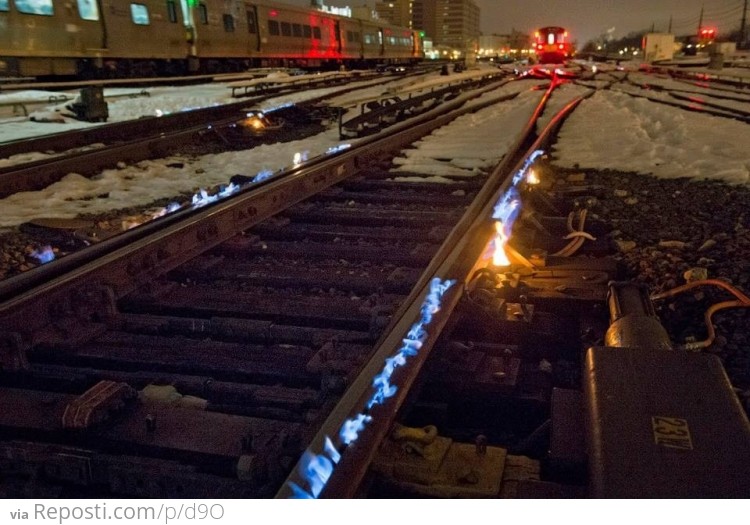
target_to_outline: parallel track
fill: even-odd
[[[126,451],[125,463],[136,465],[144,460],[159,467],[164,487],[184,477],[180,494],[270,496],[277,490],[291,459],[296,459],[331,407],[351,381],[397,308],[404,300],[479,187],[476,183],[426,184],[394,183],[369,167],[460,114],[465,97],[447,104],[448,113],[426,115],[419,124],[408,123],[390,137],[373,137],[361,147],[321,161],[205,209],[196,210],[97,245],[93,249],[50,264],[5,286],[0,322],[7,344],[3,351],[3,403],[22,404],[31,418],[6,419],[1,425],[10,458],[21,449],[45,462],[76,449],[92,469],[87,490],[109,490],[116,494],[157,495],[155,487],[139,485],[140,468],[114,467],[113,451]],[[180,393],[207,399],[207,412],[141,402],[103,425],[75,433],[59,428],[63,408],[100,380],[123,382],[140,389],[151,383],[176,385]],[[113,482],[113,469],[122,469],[126,487]],[[236,236],[256,224],[258,229]]]

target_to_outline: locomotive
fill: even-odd
[[[374,20],[362,20],[264,0],[73,0],[65,3],[52,0],[0,0],[0,76],[29,76],[133,77],[193,73],[208,73],[242,71],[250,67],[272,67],[287,66],[315,68],[390,62],[405,63],[422,59],[423,51],[419,32]]]
[[[568,37],[568,33],[564,28],[560,27],[551,26],[541,28],[535,32],[534,39],[534,49],[537,57],[537,61],[541,63],[562,63],[572,55],[572,47],[570,43],[566,41]]]

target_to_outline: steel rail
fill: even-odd
[[[32,343],[36,333],[62,315],[80,311],[95,296],[107,301],[118,298],[269,217],[356,173],[383,156],[400,149],[461,115],[475,111],[496,101],[481,101],[465,107],[466,103],[498,87],[498,83],[454,99],[441,107],[365,140],[353,148],[332,156],[316,159],[294,170],[277,175],[236,195],[205,207],[177,212],[0,283],[0,329],[13,336],[14,340]]]
[[[535,125],[557,83],[553,82],[515,143],[503,160],[492,172],[487,182],[465,215],[448,236],[377,344],[377,348],[312,441],[307,453],[302,457],[277,494],[277,498],[300,497],[299,489],[306,492],[309,486],[305,476],[311,457],[326,461],[320,458],[333,445],[341,455],[320,497],[350,498],[354,497],[378,448],[379,444],[386,435],[439,334],[446,325],[462,294],[462,284],[470,274],[469,270],[492,235],[492,222],[487,220],[495,203],[511,183],[511,175],[525,162],[525,158],[548,139],[572,110],[585,96],[577,99],[565,106],[549,124],[542,135],[535,141]],[[418,353],[407,365],[394,370],[392,383],[400,385],[394,396],[381,405],[366,409],[373,395],[373,380],[383,369],[386,359],[394,355],[409,331],[421,316],[423,302],[434,279],[455,279],[459,284],[450,288],[444,296],[441,308],[433,317],[429,327],[429,337],[421,346]],[[373,420],[360,431],[357,440],[349,446],[343,446],[339,434],[345,423],[366,412]],[[477,243],[479,237],[484,241]]]
[[[0,169],[0,198],[19,192],[40,189],[63,178],[67,174],[73,172],[86,176],[114,166],[117,161],[134,162],[166,155],[180,143],[189,141],[197,134],[204,132],[210,127],[219,127],[240,119],[239,112],[274,97],[257,97],[240,102],[172,114],[161,117],[151,117],[89,128],[85,130],[49,135],[33,139],[0,145],[0,157],[35,151],[57,150],[62,141],[67,141],[66,148],[71,149],[105,141],[112,142],[125,141],[114,146],[69,154]],[[349,87],[309,100],[304,104],[312,104],[362,87]]]
[[[13,143],[16,153],[23,146],[23,152],[55,149],[62,140],[72,140],[70,147],[80,147],[96,141],[125,141],[119,144],[102,149],[89,150],[0,169],[0,198],[22,191],[31,191],[43,188],[59,180],[71,171],[87,177],[110,167],[121,161],[132,163],[168,155],[177,145],[189,142],[199,134],[231,124],[240,118],[237,112],[251,108],[255,104],[271,99],[276,95],[249,99],[241,103],[234,103],[212,108],[206,108],[159,117],[152,117],[92,128],[88,130],[47,136],[25,142]],[[310,99],[303,104],[314,104],[323,100],[362,88],[349,86],[331,93]],[[473,85],[466,84],[459,87],[470,90]],[[0,156],[7,153],[0,145]],[[133,135],[140,138],[130,140]]]
[[[691,112],[709,115],[718,117],[731,119],[746,123],[750,122],[750,117],[742,116],[728,107],[722,110],[708,109],[705,107],[692,106],[681,102],[664,100],[648,96],[647,94],[640,94],[622,90],[615,90],[616,92],[624,94],[634,98],[640,98],[645,99],[651,102],[676,108]],[[697,101],[692,104],[699,104]]]

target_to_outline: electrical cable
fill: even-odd
[[[707,329],[707,338],[701,341],[689,342],[678,346],[679,349],[690,351],[697,351],[709,347],[715,339],[716,335],[712,319],[713,314],[721,310],[729,308],[746,308],[750,307],[750,298],[741,291],[726,282],[716,279],[705,279],[707,280],[694,281],[661,293],[652,295],[651,298],[654,301],[676,296],[681,293],[701,286],[710,285],[715,285],[727,291],[736,297],[736,300],[726,301],[714,304],[708,308],[704,315],[704,319]]]

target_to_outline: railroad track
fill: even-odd
[[[0,410],[6,493],[30,481],[41,493],[72,496],[102,493],[133,496],[351,497],[355,496],[526,497],[684,495],[748,495],[741,481],[750,441],[747,419],[738,415],[736,399],[712,357],[662,349],[672,346],[639,287],[607,284],[622,277],[603,235],[607,228],[582,212],[601,190],[572,173],[570,187],[555,187],[547,153],[561,124],[582,98],[573,98],[537,138],[534,130],[554,83],[502,162],[487,176],[437,185],[394,181],[386,169],[393,153],[456,117],[431,113],[420,124],[406,123],[388,138],[378,135],[346,151],[258,185],[231,198],[111,240],[42,268],[45,279],[18,281],[0,291],[0,328],[3,334],[1,403],[24,410]],[[670,378],[683,375],[711,390],[709,416],[675,393]],[[644,403],[661,420],[624,446],[641,414],[626,409]],[[701,443],[721,412],[734,440],[714,440],[710,452]],[[688,442],[696,450],[683,467],[674,458],[665,476],[653,469]],[[597,420],[584,424],[586,406],[596,407],[625,426],[616,428]],[[689,420],[692,439],[668,442],[670,428]],[[709,479],[691,479],[693,457],[713,472]],[[505,261],[492,259],[500,243],[497,221],[508,241]],[[582,429],[586,428],[600,455],[587,460]],[[636,470],[652,483],[637,484],[616,474]],[[715,468],[731,459],[740,465],[733,473]],[[537,187],[531,173],[541,175],[542,187]],[[616,379],[627,373],[634,386]],[[625,396],[627,403],[608,403]]]
[[[223,202],[184,214],[163,224],[106,241],[42,268],[37,276],[19,285],[5,280],[2,331],[12,347],[3,352],[3,404],[22,402],[36,418],[0,422],[5,431],[10,470],[23,477],[37,471],[40,463],[15,462],[21,449],[45,463],[75,452],[85,485],[123,494],[272,496],[324,417],[369,355],[373,345],[447,234],[481,187],[480,181],[433,184],[396,183],[372,165],[460,114],[466,99],[448,103],[449,113],[426,115],[420,125],[410,123],[394,136],[369,138],[363,145],[264,183]],[[160,470],[159,481],[144,481],[143,463]],[[42,406],[52,409],[48,417],[39,412]],[[112,458],[126,449],[125,458]]]
[[[45,152],[51,155],[39,160],[0,168],[0,198],[22,191],[31,191],[43,188],[59,180],[68,173],[74,172],[88,177],[104,169],[114,167],[119,162],[134,163],[151,158],[164,157],[207,134],[207,129],[212,129],[214,134],[233,126],[245,119],[247,111],[281,94],[288,94],[310,88],[306,86],[294,86],[272,94],[244,98],[232,103],[180,112],[114,123],[78,130],[0,144],[0,159],[35,152]],[[334,92],[321,97],[308,100],[306,104],[313,105],[322,99],[343,94],[363,87],[361,79],[352,78],[350,82]],[[243,137],[244,147],[251,146],[253,137],[250,132]]]

